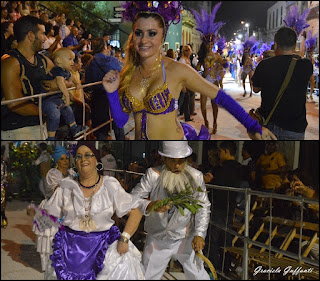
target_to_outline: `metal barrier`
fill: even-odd
[[[271,251],[281,254],[296,260],[300,262],[301,261],[315,266],[319,266],[319,262],[311,259],[307,258],[301,256],[301,250],[303,219],[303,203],[315,204],[319,205],[319,201],[309,199],[297,196],[288,196],[274,193],[270,193],[252,190],[248,188],[238,188],[221,186],[206,184],[207,190],[212,189],[217,189],[224,190],[227,192],[239,192],[245,194],[245,234],[241,235],[235,231],[227,227],[227,220],[226,223],[226,227],[222,227],[216,224],[210,219],[210,224],[215,226],[233,235],[238,237],[243,240],[244,244],[243,251],[243,262],[242,266],[243,270],[242,275],[242,280],[248,280],[248,243],[260,247],[265,248],[266,244],[256,241],[249,238],[249,224],[250,208],[251,196],[255,195],[258,197],[270,198],[270,210],[269,237],[270,241],[271,241],[272,209],[272,199],[276,199],[285,200],[293,202],[299,202],[301,211],[300,215],[301,219],[300,226],[299,254],[297,255],[288,251],[285,251],[271,246],[271,242],[270,242],[269,247],[269,268],[270,266],[270,255]],[[228,279],[230,279],[222,272],[217,270],[217,273]],[[270,271],[269,273],[269,281],[270,279]],[[211,203],[213,200],[211,197]]]
[[[42,98],[45,97],[56,94],[62,92],[59,90],[55,91],[53,91],[46,93],[42,93],[34,95],[11,100],[1,101],[1,105],[5,105],[17,102],[22,101],[30,100],[35,98],[39,98],[39,112],[40,128],[41,140],[45,140],[45,136],[44,132],[42,114]],[[108,124],[110,124],[110,131],[112,131],[112,123],[113,119],[112,118],[109,109],[109,112],[110,120],[102,124],[95,128],[90,131],[86,132],[81,136],[74,140],[77,140],[86,139],[86,136],[92,133]],[[85,126],[85,104],[84,91],[82,91],[83,114],[83,126]],[[87,87],[98,85],[102,84],[102,81],[98,81],[100,82],[97,82],[81,85],[82,90],[83,89]],[[68,91],[77,89],[75,88],[77,87],[72,87],[67,89]]]

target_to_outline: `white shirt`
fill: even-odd
[[[120,184],[115,178],[107,176],[103,176],[103,182],[99,190],[93,195],[91,207],[89,213],[96,226],[96,231],[102,231],[109,230],[115,223],[112,217],[115,212],[119,218],[127,214],[132,209],[139,207],[142,202],[147,200],[142,200],[126,192]],[[49,200],[45,203],[44,208],[52,215],[59,218],[65,217],[63,225],[67,226],[76,231],[80,231],[80,221],[85,214],[84,197],[82,190],[76,181],[70,178],[65,178],[60,182],[60,186],[56,190]]]

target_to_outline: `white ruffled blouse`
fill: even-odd
[[[93,195],[91,207],[89,214],[94,222],[96,227],[95,231],[102,231],[109,230],[112,225],[114,225],[114,220],[111,218],[115,211],[119,218],[125,215],[133,209],[149,203],[147,200],[141,199],[126,192],[120,184],[117,179],[108,176],[104,176],[102,185],[98,191]],[[85,216],[85,211],[84,202],[85,198],[79,184],[74,180],[70,178],[66,178],[61,181],[60,186],[54,193],[44,206],[48,213],[56,217],[60,218],[64,217],[63,225],[67,226],[76,231],[80,231],[80,220]]]

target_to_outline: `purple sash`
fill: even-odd
[[[52,267],[54,267],[58,280],[96,280],[96,276],[102,269],[105,255],[109,246],[116,240],[120,239],[120,231],[116,226],[112,226],[109,231],[93,232],[87,233],[85,232],[73,230],[66,226],[64,230],[61,229],[57,232],[53,241],[53,254],[49,257],[52,261]]]

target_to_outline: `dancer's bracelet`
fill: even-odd
[[[119,240],[120,241],[124,243],[129,243],[129,239],[125,237],[121,236]]]

